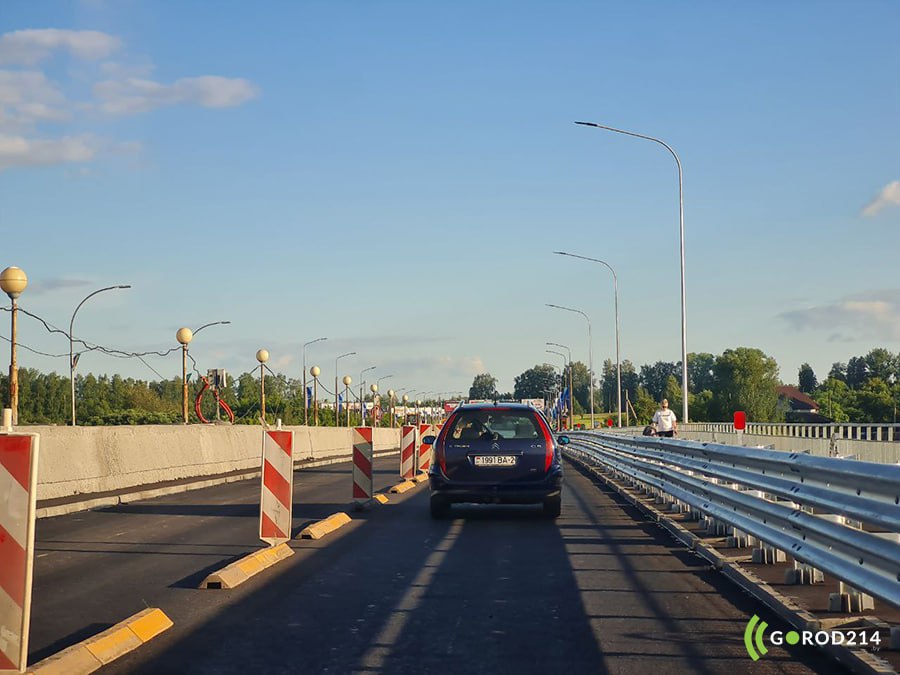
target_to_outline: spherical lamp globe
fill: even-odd
[[[189,344],[192,340],[193,336],[192,330],[186,327],[181,327],[176,333],[176,339],[180,344],[185,345]]]

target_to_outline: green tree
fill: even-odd
[[[893,418],[895,402],[889,385],[879,377],[872,377],[866,381],[856,394],[856,405],[861,414],[858,421],[874,423],[891,422]]]
[[[874,378],[880,378],[883,382],[888,383],[895,381],[897,372],[897,357],[885,348],[874,348],[864,357],[869,377]]]
[[[659,401],[664,397],[668,380],[670,377],[680,373],[676,364],[671,362],[666,362],[658,361],[652,365],[645,365],[641,367],[640,374],[640,382],[654,400]]]
[[[850,419],[846,409],[854,408],[853,393],[844,380],[830,375],[818,388],[813,395],[813,399],[818,403],[821,414],[836,422],[846,422]]]
[[[649,424],[657,408],[657,403],[645,388],[639,387],[632,403],[637,419],[636,424],[641,425],[645,425]]]
[[[688,370],[689,392],[701,392],[705,390],[712,390],[715,384],[715,376],[714,369],[716,357],[709,353],[688,353]],[[693,402],[690,407],[693,408]]]
[[[798,374],[799,390],[806,394],[812,394],[818,386],[818,383],[814,372],[812,368],[808,363],[804,363],[800,367]]]
[[[542,364],[533,367],[525,371],[514,379],[514,388],[513,395],[515,399],[532,398],[545,398],[545,391],[553,391],[559,388],[559,380],[556,369],[551,364]]]
[[[716,386],[714,393],[714,410],[718,419],[730,419],[734,411],[744,410],[749,421],[778,421],[784,417],[779,414],[777,407],[778,402],[777,389],[780,384],[777,362],[759,349],[740,347],[727,350],[717,358],[715,366]]]
[[[469,391],[469,399],[487,399],[492,400],[500,398],[496,388],[497,379],[488,373],[475,375],[475,377]]]

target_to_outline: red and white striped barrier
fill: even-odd
[[[416,427],[413,425],[403,425],[401,435],[400,474],[400,478],[407,479],[413,478],[415,474],[416,444]]]
[[[427,472],[431,464],[432,448],[430,444],[421,443],[418,450],[417,469],[418,473]],[[419,436],[420,440],[428,435],[433,435],[436,433],[434,425],[428,424],[419,424]]]
[[[261,499],[259,537],[271,546],[288,541],[291,537],[292,513],[293,459],[293,431],[271,431],[263,430],[263,441]]]
[[[0,629],[0,670],[16,670],[24,673],[27,663],[27,649],[31,602],[35,512],[39,436],[35,434],[0,435]]]
[[[369,427],[355,427],[353,431],[353,499],[358,502],[364,502],[372,498],[374,492],[373,471],[373,429]]]

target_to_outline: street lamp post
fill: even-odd
[[[407,394],[403,394],[401,399],[403,403],[404,407],[404,424],[409,424],[409,418],[408,409],[409,395]]]
[[[70,322],[69,338],[70,346],[70,359],[69,357],[70,373],[71,405],[71,423],[73,427],[76,426],[75,380],[74,379],[74,372],[77,361],[74,354],[74,342],[73,331],[74,321],[78,311],[87,300],[96,295],[102,292],[117,289],[130,289],[131,285],[116,285],[99,289],[86,296],[78,305],[73,313]]]
[[[302,349],[303,386],[304,416],[304,425],[308,425],[308,411],[307,388],[307,383],[306,376],[307,372],[306,365],[306,346],[329,339],[326,337],[322,337],[317,339],[304,343]]]
[[[562,357],[563,361],[563,369],[560,376],[561,385],[560,386],[560,392],[562,393],[565,389],[565,374],[567,361],[566,354],[553,350],[545,350],[547,353],[551,353]],[[558,430],[560,425],[558,423]]]
[[[321,372],[320,368],[318,366],[314,366],[310,369],[310,373],[313,377],[314,381],[313,403],[314,415],[314,420],[315,426],[318,426],[318,396],[317,392],[318,384],[318,377]],[[304,401],[306,395],[304,390]]]
[[[365,413],[364,390],[365,381],[363,379],[363,373],[376,369],[376,366],[370,366],[370,367],[363,369],[360,374],[360,392],[359,396],[360,406],[360,425],[365,426]]]
[[[594,429],[594,376],[592,356],[592,332],[591,321],[586,313],[580,310],[548,303],[546,306],[580,314],[585,318],[588,324],[589,342],[589,389],[590,405],[591,429]]]
[[[660,139],[654,137],[590,122],[576,122],[576,124],[596,128],[656,142],[666,148],[675,159],[678,171],[679,195],[679,221],[681,289],[681,330],[682,352],[682,390],[683,404],[682,408],[683,422],[689,422],[688,388],[686,322],[686,299],[685,266],[684,222],[683,203],[683,174],[680,159],[672,147]]]
[[[17,299],[27,286],[27,276],[21,268],[12,266],[3,270],[0,274],[0,289],[7,294],[11,301],[11,347],[9,377],[9,398],[13,425],[18,424],[18,374],[16,345],[17,341]]]
[[[388,389],[389,403],[389,410],[390,424],[390,428],[394,429],[394,399],[395,393],[393,389]]]
[[[618,427],[622,428],[622,391],[620,361],[620,343],[618,299],[617,274],[611,265],[602,260],[571,253],[558,251],[554,251],[555,254],[586,260],[598,263],[607,267],[613,275],[614,285],[615,328],[616,340],[616,360],[617,382],[617,397]]]
[[[182,346],[183,376],[182,383],[182,407],[183,423],[188,425],[189,421],[188,388],[187,371],[187,361],[188,345],[197,334],[207,327],[215,325],[230,324],[230,321],[218,321],[205,324],[193,331],[189,328],[183,327],[176,332],[176,339]],[[219,412],[218,405],[216,409],[217,421]],[[73,359],[73,368],[78,359]],[[74,404],[73,406],[73,427],[74,425]],[[216,395],[218,395],[218,385],[216,385]],[[73,390],[73,402],[74,400],[74,388]]]
[[[193,340],[193,331],[186,327],[182,327],[176,333],[176,339],[182,346],[182,408],[183,424],[188,424],[189,420],[188,403],[187,363],[188,344]],[[74,406],[73,404],[73,426],[75,425]]]
[[[568,428],[571,429],[573,421],[573,388],[573,368],[571,354],[571,350],[567,345],[551,342],[544,343],[549,346],[554,346],[566,349],[569,366],[569,394],[567,403],[568,413]]]
[[[265,373],[264,375],[265,364],[269,357],[268,351],[264,349],[259,349],[256,354],[256,358],[260,364],[261,406],[261,418],[264,426],[266,422],[265,382]]]
[[[352,378],[347,374],[342,380],[345,386],[344,403],[345,408],[346,412],[346,426],[349,427],[350,425],[350,417],[349,394],[349,387],[352,382]]]
[[[373,396],[373,409],[371,419],[372,424],[371,425],[373,428],[377,426],[376,413],[376,401],[377,397],[378,387],[377,383],[374,383],[369,386]]]
[[[335,358],[335,381],[334,379],[335,387],[334,391],[335,399],[334,405],[335,417],[335,427],[340,426],[339,421],[339,408],[338,403],[339,389],[338,361],[345,357],[356,355],[356,352],[350,352],[340,355]],[[345,404],[349,403],[345,400]]]

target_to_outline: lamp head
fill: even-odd
[[[0,272],[0,289],[14,300],[18,298],[27,286],[27,277],[24,271],[20,267],[10,266]]]
[[[370,387],[370,389],[372,393],[376,393],[378,391],[378,387],[377,383],[373,383]]]
[[[316,379],[319,375],[321,371],[319,367],[317,366],[313,366],[310,370],[310,374]]]
[[[346,386],[348,386],[352,383],[352,379],[349,375],[345,375],[342,381]]]
[[[265,349],[259,349],[256,354],[256,358],[261,365],[267,362],[269,358],[269,352]]]
[[[192,341],[193,335],[193,331],[186,327],[181,327],[176,333],[176,340],[181,344],[186,346]]]

